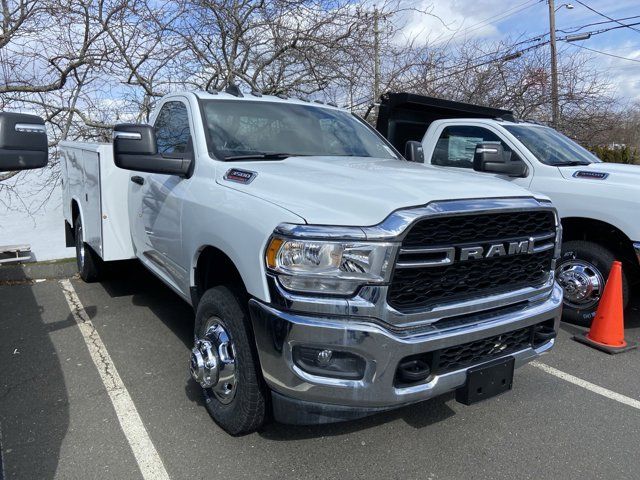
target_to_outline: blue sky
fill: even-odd
[[[455,33],[454,41],[466,38],[493,40],[508,38],[529,38],[549,31],[547,0],[427,0],[422,2],[423,8],[431,8],[431,13],[441,18],[448,26],[443,26],[441,22],[433,18],[412,19],[407,26],[409,31],[427,33],[431,41],[441,42]],[[615,58],[581,49],[570,44],[563,43],[558,46],[563,51],[571,52],[579,51],[590,57],[592,63],[610,83],[613,91],[623,100],[640,101],[640,63]],[[640,61],[640,32],[627,28],[618,28],[575,44]],[[572,4],[574,9],[560,8],[556,15],[556,28],[561,29],[607,20],[575,1],[556,1],[556,7],[566,3]],[[580,0],[586,5],[615,19],[640,15],[640,0]],[[618,25],[612,23],[588,27],[581,31],[589,31]],[[640,17],[622,22],[635,23],[640,22]],[[635,26],[640,31],[640,24]]]

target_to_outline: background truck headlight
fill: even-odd
[[[340,295],[352,295],[361,285],[385,283],[389,280],[391,262],[393,257],[395,245],[391,243],[373,243],[307,240],[273,237],[268,244],[265,261],[268,269],[276,274],[282,286],[287,290],[304,293],[314,293]]]

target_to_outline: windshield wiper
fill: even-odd
[[[256,153],[254,154],[237,155],[225,157],[224,161],[243,160],[280,160],[285,159],[291,156],[303,156],[298,154],[284,153]]]
[[[582,161],[568,161],[566,162],[561,162],[556,164],[555,166],[584,166],[592,164],[590,162]]]

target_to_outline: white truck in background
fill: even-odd
[[[497,109],[405,93],[389,93],[381,99],[377,128],[401,152],[409,145],[408,156],[420,145],[419,161],[441,170],[477,172],[478,177],[495,177],[548,196],[557,208],[562,220],[564,249],[556,270],[557,279],[564,291],[564,320],[588,327],[594,317],[613,259],[623,261],[625,301],[627,305],[629,284],[640,277],[640,166],[603,163],[596,156],[552,128],[515,119],[510,111]]]
[[[383,137],[361,119],[335,106],[230,89],[222,93],[174,93],[161,99],[149,125],[116,125],[113,145],[62,142],[64,218],[69,246],[75,245],[80,276],[86,281],[99,280],[105,261],[136,258],[194,308],[196,315],[189,371],[201,387],[209,413],[229,434],[243,434],[259,428],[272,412],[275,419],[287,423],[325,423],[351,419],[406,405],[455,390],[460,401],[469,404],[511,389],[513,369],[552,349],[561,314],[561,289],[553,279],[562,230],[556,212],[549,199],[504,182],[427,167],[406,161]]]

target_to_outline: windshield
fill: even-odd
[[[347,112],[311,105],[292,104],[281,102],[218,100],[203,100],[202,105],[203,119],[209,150],[216,158],[227,160],[245,160],[258,159],[273,160],[282,159],[288,156],[355,156],[399,159],[395,152],[384,139],[362,121]]]
[[[585,165],[602,162],[596,156],[570,139],[551,128],[543,126],[505,125],[503,126],[528,148],[535,156],[539,160],[544,164],[555,166]]]

